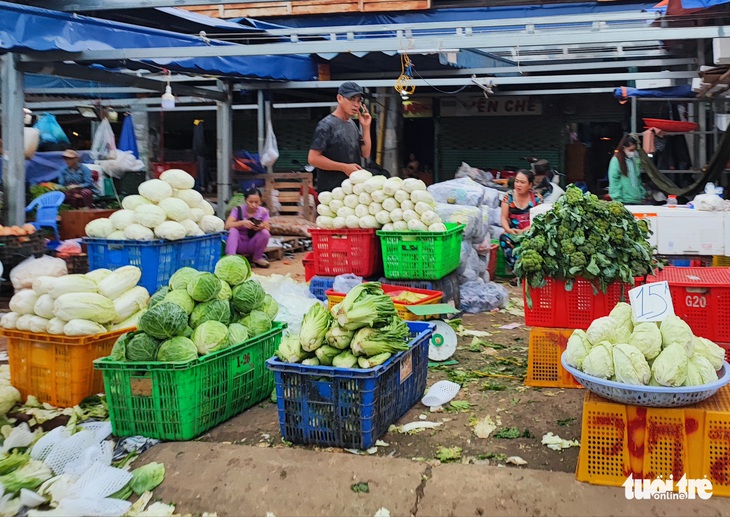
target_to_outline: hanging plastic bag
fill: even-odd
[[[54,115],[47,113],[42,113],[33,127],[39,130],[41,142],[70,144],[70,142],[67,136],[57,121]]]
[[[261,163],[266,167],[272,167],[279,158],[279,152],[276,137],[274,133],[272,124],[270,120],[268,120],[265,141],[263,151],[261,157]]]
[[[115,158],[116,152],[115,136],[108,119],[105,118],[99,125],[94,135],[91,150],[93,158],[103,160]]]

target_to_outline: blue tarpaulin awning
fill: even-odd
[[[115,50],[129,48],[148,48],[226,46],[235,44],[117,22],[4,2],[0,2],[0,52],[57,51],[78,52],[96,50]],[[316,67],[310,56],[244,56],[240,57],[216,57],[127,61],[118,63],[118,67],[135,68],[135,62],[142,66],[146,64],[179,72],[223,76],[277,80],[310,80],[316,77]]]

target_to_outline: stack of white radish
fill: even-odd
[[[381,229],[385,231],[420,231],[443,232],[447,229],[434,210],[436,205],[433,197],[426,189],[426,185],[420,180],[409,178],[404,180],[398,177],[374,176],[367,170],[359,170],[354,172],[338,187],[331,192],[323,192],[319,194],[318,216],[316,223],[318,227],[329,229],[357,228],[366,229]]]
[[[144,182],[138,187],[139,195],[126,196],[122,202],[123,209],[115,212],[108,218],[101,218],[89,222],[85,229],[88,236],[113,240],[136,240],[141,241],[157,239],[175,240],[224,231],[224,221],[214,215],[214,209],[194,187],[194,178],[184,171],[177,169],[171,169],[162,173],[159,179],[152,179]]]

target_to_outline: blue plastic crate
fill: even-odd
[[[315,276],[310,279],[309,290],[315,297],[321,301],[327,301],[326,291],[333,288],[334,282],[336,277],[332,276]]]
[[[218,233],[172,241],[163,240],[145,241],[113,240],[92,238],[84,238],[82,242],[86,244],[90,270],[105,268],[113,270],[123,266],[130,265],[140,267],[142,274],[139,284],[152,293],[168,282],[173,273],[184,266],[192,267],[200,271],[213,272],[216,263],[221,257],[221,234]]]
[[[323,366],[306,366],[296,363],[285,363],[276,358],[269,359],[266,366],[274,371],[280,430],[283,438],[294,443],[362,449],[370,448],[388,429],[395,422],[419,401],[424,394],[428,369],[428,348],[434,325],[427,322],[407,322],[411,333],[411,348],[392,357],[383,364],[367,370],[338,368]]]
[[[414,288],[439,291],[443,292],[442,303],[448,303],[452,302],[456,309],[460,309],[460,291],[457,271],[437,280],[393,280],[382,277],[377,281],[388,284]]]

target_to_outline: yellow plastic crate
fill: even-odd
[[[708,479],[713,483],[713,496],[730,496],[730,396],[730,387],[724,386],[714,396],[700,403],[682,408],[650,408],[614,403],[590,392],[586,393],[583,408],[581,446],[576,476],[577,480],[598,485],[621,486],[631,474],[634,479],[669,479],[670,474],[677,481],[684,475],[689,479]]]
[[[529,342],[527,375],[525,381],[525,385],[539,387],[582,388],[572,375],[564,369],[561,363],[561,356],[567,345],[567,342],[574,329],[547,328],[533,327],[530,332]]]
[[[726,256],[716,255],[717,256],[713,256],[713,264],[712,262],[713,267],[730,267],[730,257]]]

